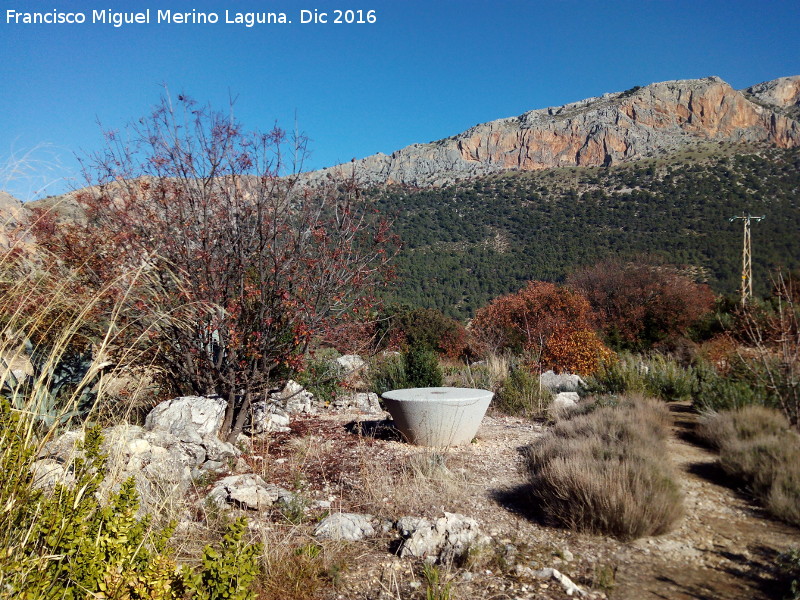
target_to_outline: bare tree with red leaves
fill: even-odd
[[[291,140],[277,128],[265,134],[245,132],[233,116],[202,107],[183,95],[174,103],[166,96],[148,116],[121,132],[108,132],[104,150],[84,160],[84,169],[90,186],[77,195],[86,216],[85,222],[57,225],[49,215],[35,214],[37,240],[84,274],[86,285],[104,284],[143,264],[159,283],[137,299],[142,314],[126,323],[133,337],[144,328],[158,333],[159,361],[177,390],[203,395],[217,393],[229,402],[220,435],[231,440],[241,431],[253,400],[268,390],[281,370],[297,366],[310,341],[343,320],[366,311],[374,301],[371,293],[385,278],[393,244],[386,223],[374,217],[360,197],[354,181],[330,181],[326,187],[306,188],[296,174],[286,175],[286,156],[304,156],[304,140]]]
[[[688,328],[695,324],[712,310],[715,296],[707,285],[697,283],[673,266],[656,264],[644,258],[634,262],[625,262],[618,260],[607,260],[577,271],[567,279],[567,284],[585,296],[599,317],[599,324],[614,346],[645,349],[665,340],[673,339],[685,334]]]

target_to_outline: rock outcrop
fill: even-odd
[[[166,506],[179,507],[184,505],[186,495],[195,480],[204,476],[224,473],[240,453],[234,446],[220,441],[213,435],[202,435],[202,423],[193,431],[190,420],[182,427],[173,429],[174,433],[163,427],[144,428],[126,423],[104,429],[102,451],[107,455],[106,474],[100,492],[104,496],[118,488],[129,477],[134,477],[141,502],[140,513],[153,513]],[[72,483],[69,467],[76,454],[79,442],[83,440],[83,431],[69,431],[48,443],[40,454],[40,460],[34,463],[33,470],[36,485],[44,489],[51,489],[57,482]]]
[[[556,374],[553,370],[548,370],[540,375],[540,384],[542,388],[546,389],[553,394],[568,393],[579,393],[586,389],[586,384],[582,378],[578,375],[566,373]]]
[[[316,528],[314,534],[318,539],[326,539],[352,541],[359,541],[374,536],[376,533],[373,523],[375,519],[372,515],[368,515],[355,513],[332,513],[323,519]]]
[[[800,120],[800,76],[791,76],[765,82],[747,88],[744,92],[748,98],[795,120]]]
[[[471,549],[490,544],[492,539],[482,533],[476,520],[464,515],[444,512],[444,516],[433,521],[418,517],[404,517],[398,520],[396,527],[403,539],[399,551],[399,556],[421,558],[435,562],[447,563],[466,555]]]
[[[453,137],[426,144],[415,144],[388,155],[378,154],[344,165],[307,174],[312,183],[340,171],[349,174],[354,171],[363,184],[402,184],[416,186],[439,185],[460,179],[510,170],[536,170],[554,167],[607,165],[677,151],[701,142],[760,142],[783,148],[800,146],[800,123],[789,117],[783,108],[797,101],[798,76],[763,83],[740,93],[716,76],[703,79],[669,81],[600,96],[561,106],[534,110],[522,115],[481,124]]]

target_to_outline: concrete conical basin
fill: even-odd
[[[455,446],[469,443],[475,436],[493,396],[491,391],[467,388],[435,387],[431,388],[414,388],[394,390],[382,394],[386,407],[393,419],[396,427],[410,444],[437,447]]]

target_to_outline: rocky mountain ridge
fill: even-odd
[[[609,93],[560,106],[531,110],[521,115],[482,123],[454,136],[426,144],[413,144],[387,155],[380,153],[347,163],[303,174],[302,181],[311,185],[324,182],[330,175],[348,177],[354,172],[362,185],[400,184],[415,187],[438,186],[456,181],[508,171],[533,171],[557,167],[584,166],[605,166],[678,152],[703,143],[759,143],[780,148],[800,147],[800,79],[799,75],[767,81],[738,91],[718,77],[660,82],[619,92]],[[29,206],[0,190],[0,218],[12,223]],[[75,218],[73,194],[35,201],[31,206],[54,207],[71,219]]]
[[[521,115],[480,124],[452,137],[427,144],[414,144],[388,155],[380,153],[346,164],[308,173],[308,181],[313,183],[338,173],[350,174],[353,170],[364,185],[399,184],[423,187],[510,170],[528,171],[567,166],[604,166],[678,151],[702,142],[761,143],[782,148],[800,146],[800,75],[765,82],[738,92],[718,77],[663,82],[591,98],[561,106],[533,110]]]

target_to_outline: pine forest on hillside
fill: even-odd
[[[699,280],[708,282],[718,293],[735,294],[740,280],[742,232],[741,223],[728,223],[729,217],[748,213],[767,217],[752,228],[753,271],[757,294],[768,291],[770,274],[779,268],[792,270],[800,266],[800,206],[800,150],[747,150],[720,146],[692,150],[664,159],[650,159],[613,167],[569,168],[488,177],[431,189],[384,188],[371,191],[379,211],[394,219],[394,228],[404,245],[396,263],[399,278],[390,289],[388,300],[438,309],[451,316],[465,319],[497,295],[521,289],[528,280],[562,281],[572,270],[611,256],[626,258],[646,254],[689,269]]]

